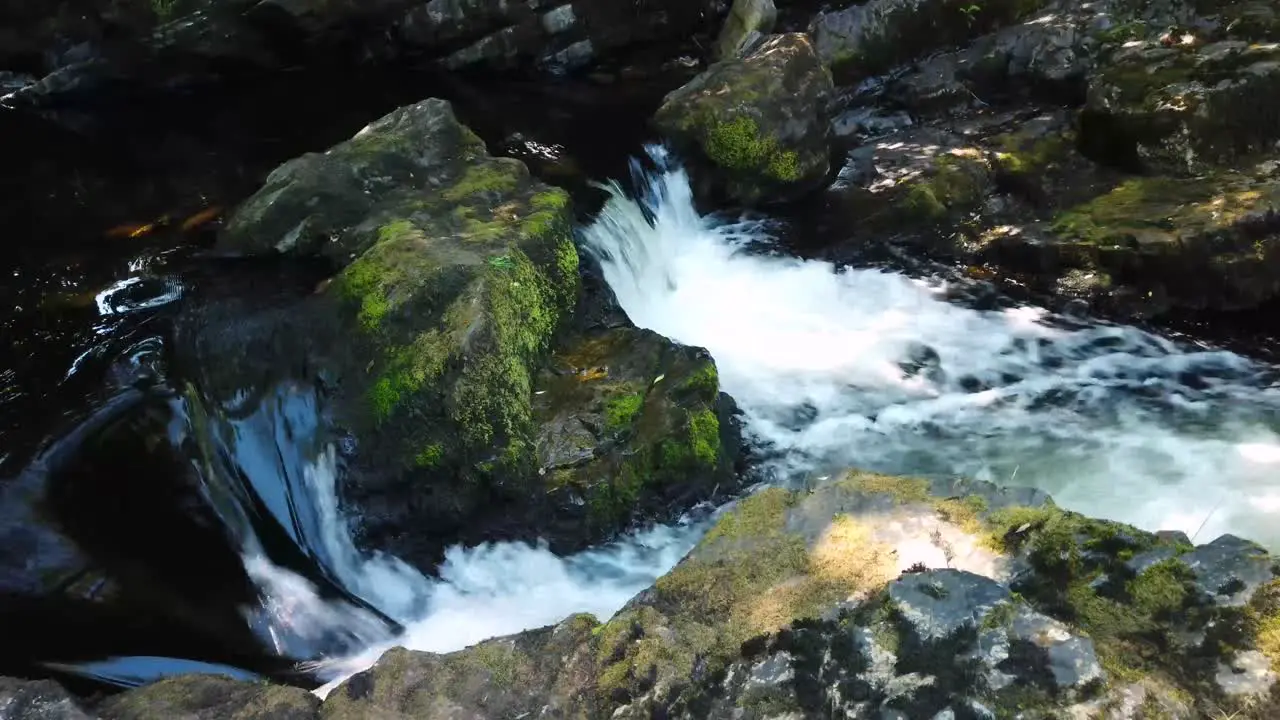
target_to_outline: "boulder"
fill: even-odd
[[[964,0],[872,0],[843,9],[821,12],[814,19],[809,28],[821,59],[843,81],[860,79],[886,71],[894,66],[981,36],[995,29],[1027,18],[1044,4],[1039,0],[993,0],[989,2],[975,3]]]
[[[797,33],[771,37],[742,59],[726,60],[715,64],[691,82],[667,95],[653,120],[660,132],[698,165],[704,167],[731,199],[749,204],[795,196],[811,189],[825,177],[829,168],[831,133],[827,106],[833,89],[829,73],[821,66],[806,35]]]
[[[587,712],[594,700],[592,690],[596,660],[591,650],[593,632],[600,628],[592,616],[574,615],[556,626],[527,632],[516,636],[486,641],[465,650],[445,656],[397,649],[385,653],[371,669],[353,676],[329,694],[320,712],[323,720],[359,720],[376,718],[388,720],[458,717],[591,717]]]
[[[24,680],[0,676],[0,716],[7,720],[94,720],[94,716],[87,713],[68,692],[55,682],[48,680]]]
[[[1271,556],[1254,544],[1227,535],[1197,549],[1181,533],[1154,533],[1061,510],[1041,491],[965,480],[892,477],[852,469],[820,480],[812,489],[766,488],[728,508],[683,561],[603,624],[586,614],[445,655],[395,649],[330,692],[318,712],[325,719],[501,717],[753,719],[820,716],[904,718],[1067,717],[1274,718],[1280,651],[1280,576]],[[314,718],[314,699],[294,689],[195,676],[166,681],[124,694],[102,705],[103,717],[257,717],[269,705],[279,717]]]
[[[199,355],[202,391],[216,405],[240,404],[278,382],[313,377],[326,388],[330,435],[345,450],[342,496],[353,509],[363,540],[427,568],[437,563],[445,545],[501,538],[545,539],[559,552],[610,538],[632,522],[680,512],[732,483],[737,444],[729,400],[719,392],[713,363],[700,351],[630,327],[590,329],[585,319],[604,298],[581,297],[568,194],[531,178],[524,165],[510,158],[494,158],[444,101],[430,100],[395,111],[327,152],[306,155],[284,164],[232,215],[218,244],[223,253],[325,258],[338,273],[310,295],[269,311],[210,312],[183,335]]]
[[[125,692],[104,702],[98,710],[103,720],[173,720],[177,718],[196,720],[220,720],[224,718],[239,720],[312,720],[317,717],[320,700],[306,690],[295,687],[240,681],[216,675],[185,675],[162,680]]]
[[[1148,171],[1179,175],[1199,175],[1218,165],[1229,164],[1275,147],[1280,138],[1280,127],[1275,120],[1280,109],[1280,32],[1262,42],[1247,40],[1223,40],[1206,44],[1189,32],[1172,39],[1129,43],[1117,51],[1089,85],[1086,112],[1082,119],[1082,141],[1093,154]]]
[[[738,441],[731,399],[720,393],[716,366],[702,349],[676,345],[656,333],[627,326],[586,333],[559,343],[550,365],[537,377],[533,404],[539,472],[547,481],[548,498],[558,509],[555,521],[565,526],[551,534],[560,537],[581,536],[586,542],[606,537],[613,529],[640,520],[660,517],[673,520],[695,503],[735,487],[734,463]]]
[[[716,58],[720,60],[740,57],[764,36],[772,32],[778,14],[773,0],[735,0],[716,42]]]

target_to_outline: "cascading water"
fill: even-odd
[[[660,171],[648,174],[635,165],[638,199],[611,183],[608,202],[582,238],[632,322],[684,343],[708,348],[718,363],[722,386],[743,408],[746,433],[774,451],[774,469],[780,480],[806,480],[849,465],[899,474],[952,474],[1041,487],[1070,509],[1155,529],[1181,529],[1203,540],[1232,531],[1280,547],[1280,532],[1271,519],[1280,508],[1279,390],[1274,369],[1228,352],[1186,346],[1124,326],[1072,322],[1033,307],[981,312],[942,300],[942,288],[892,272],[838,269],[826,263],[759,255],[746,248],[768,238],[761,225],[720,223],[696,214],[687,177],[658,147],[649,149]],[[343,634],[365,649],[307,663],[326,683],[320,696],[394,645],[439,652],[456,650],[487,638],[550,624],[578,611],[605,619],[677,562],[699,538],[707,523],[659,527],[566,559],[537,546],[505,544],[450,549],[436,579],[427,579],[395,558],[362,556],[354,547],[336,502],[337,463],[330,447],[292,479],[272,512],[346,590],[404,626],[398,634],[355,607],[323,597],[310,582],[267,561],[260,548],[246,542],[246,566],[263,591],[263,605],[251,613],[272,638],[291,637],[278,648],[307,647],[314,639]]]
[[[723,387],[743,408],[748,433],[781,453],[780,470],[791,476],[853,466],[893,473],[950,474],[1041,487],[1071,509],[1148,528],[1184,530],[1203,541],[1228,531],[1280,546],[1274,514],[1280,507],[1279,395],[1274,369],[1229,352],[1184,347],[1129,327],[1071,322],[1033,306],[985,313],[940,300],[943,288],[879,270],[839,270],[827,263],[751,255],[743,245],[760,240],[758,227],[717,224],[695,214],[686,176],[656,147],[650,153],[661,168],[657,175],[636,174],[644,189],[636,201],[615,184],[597,222],[585,230],[585,245],[600,261],[607,281],[633,322],[687,344],[706,347],[717,362]]]

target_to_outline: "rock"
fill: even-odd
[[[716,59],[722,60],[740,57],[764,36],[771,33],[777,20],[777,10],[772,0],[735,0],[716,43]]]
[[[819,56],[839,77],[856,79],[881,73],[900,63],[925,55],[932,50],[945,49],[1026,17],[1042,4],[1034,0],[996,0],[984,3],[968,3],[961,0],[871,0],[846,9],[822,12],[813,21],[810,27]]]
[[[1258,588],[1274,579],[1273,560],[1264,549],[1253,543],[1231,535],[1223,535],[1212,542],[1180,557],[1181,561],[1187,565],[1195,576],[1198,590],[1218,605],[1239,606],[1246,604]]]
[[[624,327],[589,333],[566,341],[556,349],[551,366],[537,377],[533,405],[539,473],[546,479],[548,499],[561,509],[556,521],[566,526],[556,536],[582,535],[586,542],[598,541],[631,521],[656,517],[674,518],[695,503],[710,497],[717,487],[726,492],[735,487],[733,461],[739,441],[733,428],[732,403],[720,392],[715,365],[703,350],[677,345],[650,331]]]
[[[308,691],[294,687],[239,681],[215,675],[185,675],[158,681],[123,693],[104,702],[99,710],[104,720],[172,720],[176,718],[195,720],[212,720],[226,718],[241,720],[312,720],[318,717],[320,701]]]
[[[443,656],[397,649],[386,652],[372,668],[354,676],[332,691],[324,703],[320,715],[325,720],[350,720],[372,718],[389,720],[458,717],[586,717],[592,702],[595,657],[591,650],[592,635],[600,626],[591,616],[576,615],[553,627],[530,631],[514,637],[490,640],[456,653]]]
[[[0,98],[9,95],[29,86],[34,85],[37,81],[36,77],[20,73],[0,71]]]
[[[1272,717],[1280,651],[1280,578],[1247,589],[1245,605],[1220,605],[1199,593],[1200,578],[1237,573],[1241,557],[1261,559],[1254,549],[1230,537],[1187,553],[1182,541],[1062,511],[1042,493],[970,481],[912,479],[849,470],[808,490],[764,489],[729,508],[683,561],[602,625],[589,616],[573,616],[554,626],[487,641],[448,656],[392,649],[371,668],[337,687],[321,705],[320,716],[329,719],[499,717],[764,719],[826,716],[892,718],[1071,717]],[[1170,547],[1179,553],[1134,572],[1130,559]]]
[[[829,168],[830,132],[827,104],[832,90],[830,74],[820,65],[806,36],[800,33],[771,37],[744,58],[719,62],[686,85],[668,94],[653,121],[663,135],[693,160],[708,167],[730,198],[748,204],[794,196],[807,191],[824,178]]]
[[[519,161],[489,157],[481,140],[458,122],[446,101],[429,100],[393,112],[326,153],[312,153],[286,163],[269,176],[264,187],[234,212],[218,245],[225,252],[323,255],[342,271],[290,316],[289,327],[264,334],[265,349],[247,360],[259,364],[273,355],[276,366],[311,369],[338,391],[334,404],[337,426],[358,439],[360,462],[349,497],[364,507],[370,533],[417,525],[449,533],[473,510],[526,496],[537,479],[530,400],[533,378],[549,353],[552,337],[574,311],[579,294],[578,259],[571,235],[568,195],[532,179]],[[214,395],[233,398],[247,373],[229,373]]]
[[[0,718],[7,720],[93,720],[93,716],[85,712],[62,686],[50,680],[23,680],[0,676]]]
[[[241,402],[248,384],[270,393],[272,383],[314,376],[330,393],[332,436],[349,439],[342,497],[354,508],[363,540],[426,568],[436,565],[446,545],[503,538],[546,541],[559,553],[611,538],[635,521],[676,515],[719,489],[730,492],[738,444],[730,400],[719,393],[714,365],[704,352],[631,327],[589,328],[603,299],[581,295],[568,195],[533,179],[518,160],[495,159],[443,101],[430,100],[393,112],[325,153],[312,153],[282,165],[231,217],[218,244],[225,253],[322,256],[341,271],[312,294],[267,313],[210,311],[185,336],[202,354],[192,365],[206,369],[202,390],[218,404]]]
[[[1082,119],[1082,143],[1098,156],[1109,155],[1150,171],[1181,175],[1201,174],[1215,166],[1273,148],[1280,137],[1280,127],[1274,122],[1280,92],[1280,31],[1266,42],[1227,40],[1205,44],[1190,34],[1191,42],[1167,44],[1157,40],[1129,44],[1116,51],[1089,85],[1086,113]]]

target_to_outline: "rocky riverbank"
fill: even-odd
[[[52,683],[5,681],[0,693],[15,720],[41,717],[130,719],[193,717],[286,718],[625,717],[750,718],[831,716],[917,718],[1133,718],[1272,717],[1280,707],[1272,663],[1280,657],[1280,581],[1274,558],[1256,545],[1228,534],[1196,547],[1182,533],[1152,533],[1063,511],[1038,491],[962,481],[916,480],[851,471],[803,491],[768,489],[744,499],[723,515],[685,560],[611,619],[574,615],[558,625],[492,640],[446,656],[395,649],[320,700],[302,690],[196,675],[167,680],[90,705],[78,704]]]
[[[548,72],[589,71],[612,54],[701,33],[706,69],[653,108],[652,129],[688,159],[700,200],[710,207],[813,207],[817,226],[840,229],[816,254],[839,261],[875,244],[964,267],[971,276],[1015,283],[1080,311],[1153,319],[1179,311],[1237,312],[1265,307],[1280,295],[1280,17],[1271,3],[1249,1],[877,0],[814,11],[807,4],[738,0],[717,43],[708,39],[729,9],[718,3],[178,3],[93,5],[99,22],[70,23],[71,6],[24,20],[21,41],[0,34],[0,83],[8,106],[45,108],[101,81],[164,85],[227,67],[274,68],[340,49],[354,61],[426,58],[437,69],[537,67]],[[104,699],[75,698],[47,680],[0,682],[0,715],[17,718],[778,717],[1275,717],[1280,646],[1280,568],[1263,548],[1229,534],[1205,544],[1064,512],[1035,490],[847,472],[801,491],[770,488],[740,501],[681,563],[611,618],[580,617],[443,656],[395,649],[322,701],[299,688],[188,675]],[[328,277],[284,311],[190,312],[179,319],[173,355],[193,372],[179,395],[228,415],[287,384],[317,388],[322,446],[338,448],[339,496],[362,547],[394,554],[429,575],[452,544],[545,539],[556,552],[576,551],[738,494],[748,477],[738,415],[709,354],[632,325],[578,250],[574,196],[481,140],[446,101],[432,97],[391,111],[343,142],[284,163],[230,215],[212,251],[219,256],[321,261]]]

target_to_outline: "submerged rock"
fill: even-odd
[[[831,136],[828,106],[833,87],[829,73],[821,66],[806,35],[795,33],[770,37],[743,59],[730,59],[715,64],[704,73],[667,96],[653,119],[660,132],[694,161],[704,166],[731,199],[749,204],[795,196],[811,189],[828,174]]]

